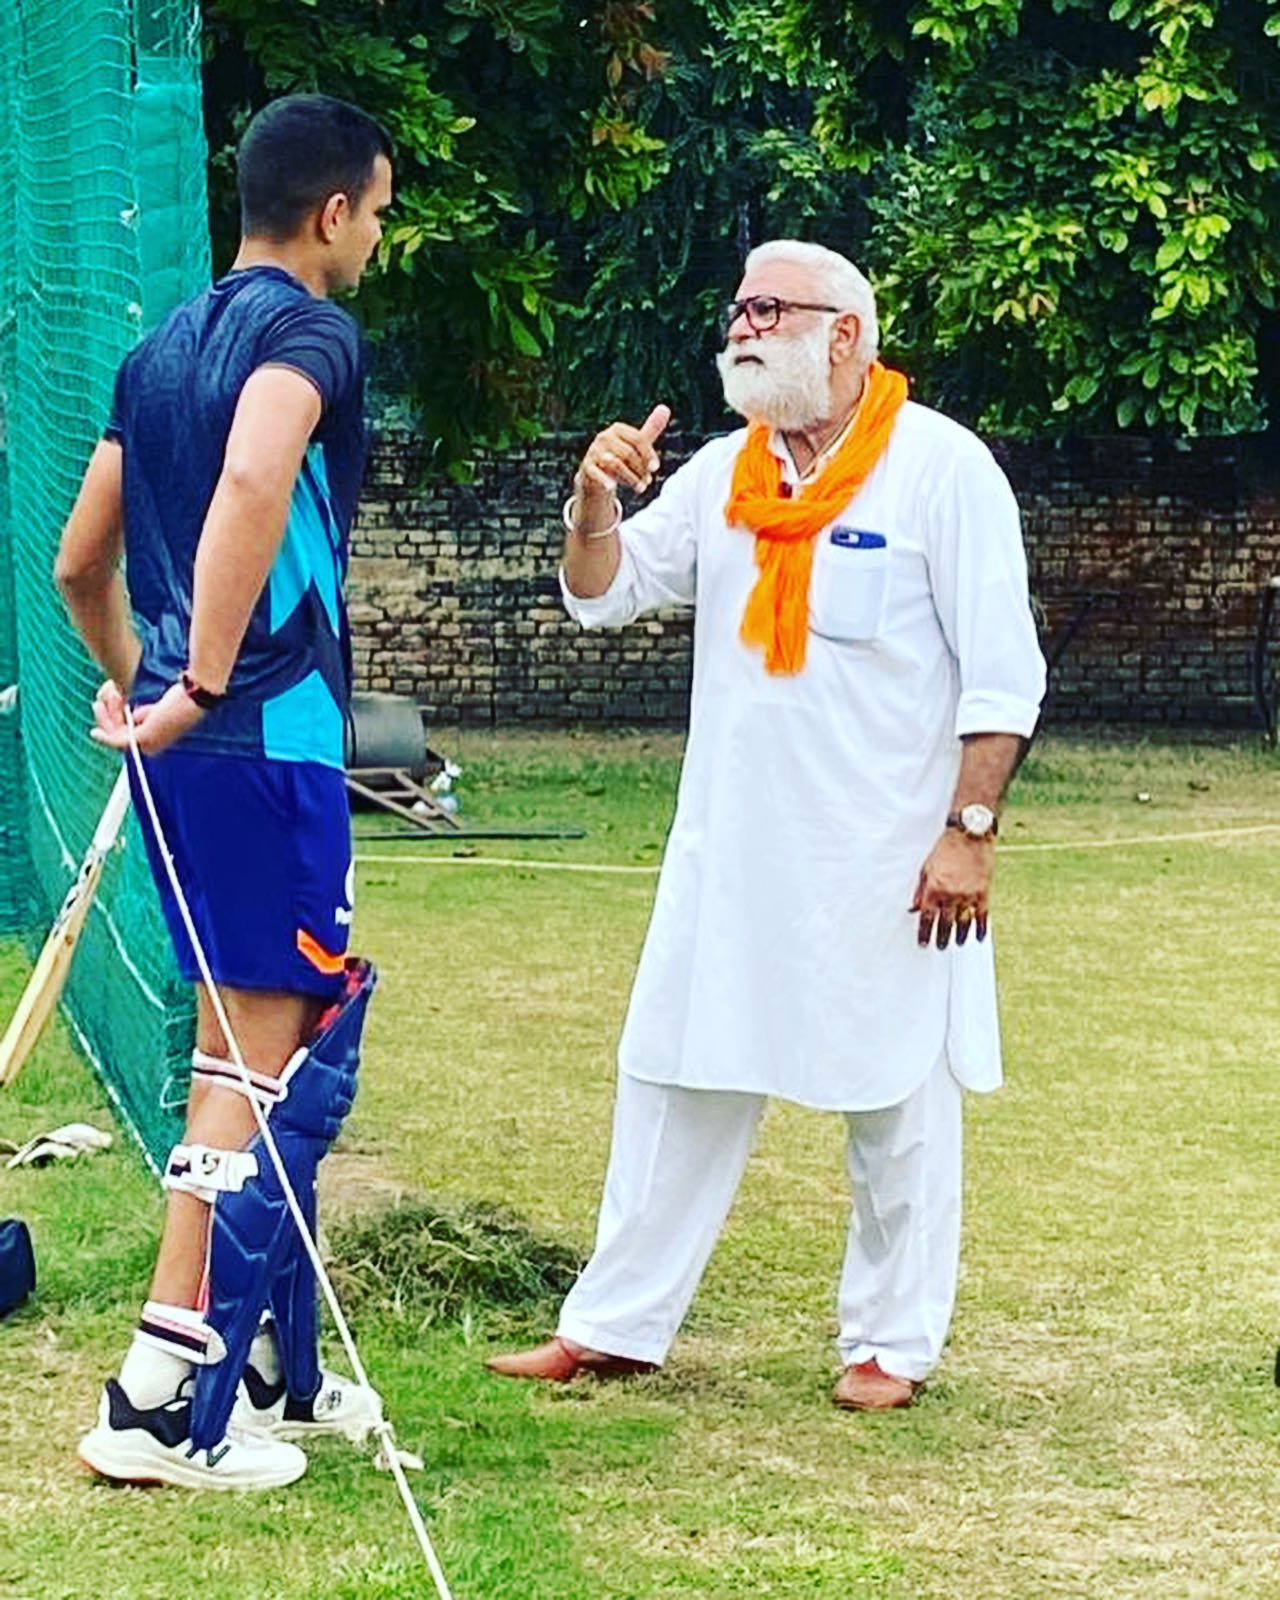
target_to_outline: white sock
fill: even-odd
[[[194,1369],[193,1364],[181,1356],[160,1350],[136,1333],[120,1370],[119,1382],[133,1405],[142,1410],[153,1409],[175,1398],[183,1381]]]
[[[274,1324],[269,1320],[262,1323],[250,1347],[248,1361],[265,1383],[273,1386],[279,1382],[282,1376],[282,1369],[274,1333]]]
[[[133,1405],[142,1410],[153,1409],[175,1398],[182,1383],[195,1369],[194,1355],[203,1355],[207,1334],[202,1315],[189,1308],[148,1301],[144,1306],[138,1329],[120,1370],[119,1382]]]

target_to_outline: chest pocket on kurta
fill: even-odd
[[[838,524],[820,533],[815,551],[810,587],[810,627],[815,633],[838,642],[865,642],[875,640],[883,630],[888,598],[890,553],[885,535],[879,532]]]

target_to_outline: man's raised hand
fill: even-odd
[[[670,408],[664,404],[658,404],[639,428],[623,422],[614,422],[595,436],[585,454],[576,475],[575,490],[586,503],[613,497],[619,482],[641,493],[649,487],[660,465],[659,455],[654,445],[672,418]]]

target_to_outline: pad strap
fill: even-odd
[[[278,1081],[281,1099],[287,1098],[290,1085],[294,1077],[307,1061],[311,1053],[310,1046],[300,1046],[286,1063],[281,1072]]]
[[[198,1310],[148,1300],[144,1306],[136,1335],[145,1343],[170,1355],[178,1355],[196,1365],[216,1364],[225,1358],[226,1347],[218,1332],[206,1322]]]
[[[162,1181],[164,1188],[191,1193],[211,1204],[219,1193],[239,1193],[248,1181],[258,1175],[257,1156],[246,1150],[223,1150],[200,1144],[176,1144],[171,1151]]]
[[[192,1077],[213,1084],[233,1090],[248,1099],[254,1100],[267,1112],[286,1097],[288,1092],[286,1075],[293,1064],[292,1060],[279,1077],[259,1073],[247,1068],[242,1069],[232,1060],[214,1057],[196,1049],[192,1055]]]

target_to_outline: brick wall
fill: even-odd
[[[353,541],[349,589],[357,686],[414,695],[428,710],[431,721],[500,725],[526,720],[679,723],[686,714],[692,625],[690,612],[661,612],[625,630],[585,633],[564,614],[556,574],[563,534],[559,515],[583,441],[558,439],[504,452],[482,463],[472,485],[420,480],[421,462],[405,439],[381,438],[374,449]],[[674,439],[663,453],[669,467],[690,455],[699,441]]]
[[[1055,720],[1094,718],[1242,725],[1252,720],[1251,662],[1263,586],[1280,571],[1280,465],[1274,439],[1199,440],[1187,444],[1125,438],[1080,440],[1057,447],[1020,445],[996,447],[1022,504],[1033,593],[1044,611],[1044,638],[1049,651],[1090,596],[1094,607],[1055,671],[1051,713]]]
[[[555,573],[561,539],[559,512],[583,440],[556,438],[485,460],[471,485],[427,479],[411,440],[384,435],[375,447],[354,539],[350,592],[358,685],[412,695],[427,707],[433,721],[499,725],[523,721],[677,723],[685,718],[692,622],[688,613],[663,612],[621,632],[585,633],[563,615]],[[1056,672],[1051,715],[1056,722],[1093,718],[1244,725],[1250,720],[1250,665],[1261,587],[1280,567],[1280,463],[1263,440],[1196,440],[1188,446],[1127,438],[996,447],[1022,505],[1033,589],[1050,651],[1077,627]],[[675,438],[664,449],[668,468],[691,454],[698,440]]]

